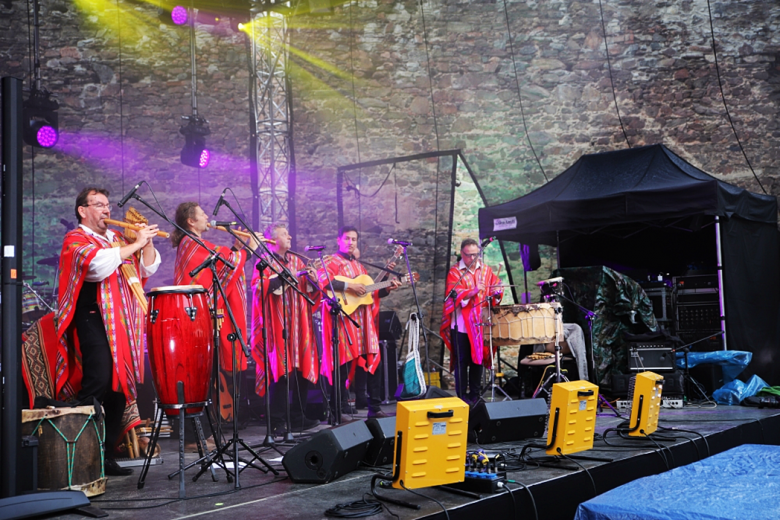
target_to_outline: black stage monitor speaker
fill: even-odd
[[[426,392],[424,399],[431,399],[444,398],[455,397],[439,387],[435,386],[429,386]]]
[[[548,411],[547,403],[543,398],[495,402],[479,402],[471,411],[469,417],[469,441],[482,444],[511,441],[522,439],[541,437],[544,433]]]
[[[326,483],[356,469],[364,458],[370,442],[373,438],[365,422],[357,421],[338,426],[331,429],[319,431],[307,440],[293,447],[283,456],[282,463],[290,478],[294,482],[313,483]]]
[[[366,424],[373,437],[366,452],[364,461],[367,465],[374,466],[389,464],[392,462],[394,453],[394,444],[396,435],[395,428],[395,417],[387,417],[385,418],[367,418]]]

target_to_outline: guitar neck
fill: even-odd
[[[367,285],[365,288],[367,293],[369,293],[386,288],[392,285],[392,280],[388,280],[388,281],[373,283],[375,284]]]

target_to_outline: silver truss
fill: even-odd
[[[256,129],[257,185],[253,187],[254,227],[261,229],[270,223],[278,221],[290,222],[290,198],[289,181],[294,162],[292,155],[292,121],[288,95],[289,81],[287,72],[289,40],[286,15],[271,9],[253,15],[250,32],[255,83],[253,90]]]

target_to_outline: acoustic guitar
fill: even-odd
[[[389,287],[394,282],[391,280],[375,283],[369,275],[365,274],[354,278],[350,278],[338,275],[332,279],[345,282],[348,284],[364,284],[367,292],[362,296],[358,296],[345,291],[339,292],[337,296],[339,302],[346,313],[350,315],[362,305],[370,305],[374,303],[373,292],[379,290]],[[406,275],[402,280],[402,284],[409,284],[409,276]],[[416,283],[419,279],[419,274],[413,271],[412,275]],[[333,295],[329,289],[328,294],[332,299]]]

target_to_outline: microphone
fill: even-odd
[[[321,251],[325,249],[325,246],[319,245],[321,246],[306,246],[305,249],[306,252],[313,251]]]
[[[227,188],[225,189],[224,189],[213,211],[213,215],[215,218],[221,206],[224,202],[224,195]]]
[[[133,187],[131,191],[123,197],[121,201],[118,203],[118,207],[120,208],[124,206],[128,201],[128,200],[134,196],[136,192],[139,188],[145,181],[141,181]]]
[[[402,241],[391,238],[386,241],[390,245],[399,245],[404,247],[408,247],[413,245],[413,243],[409,241]]]
[[[496,239],[495,235],[491,237],[485,238],[481,243],[480,247],[483,248],[490,243]]]
[[[220,221],[212,220],[209,224],[213,227],[228,227],[237,225],[237,222],[233,221]]]
[[[553,278],[539,281],[537,283],[538,287],[543,285],[548,284],[558,283],[563,281],[563,277],[557,277]]]

